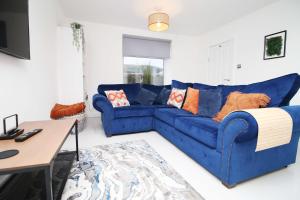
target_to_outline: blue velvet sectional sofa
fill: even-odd
[[[255,152],[258,130],[257,124],[254,118],[246,112],[235,112],[226,117],[221,123],[216,122],[211,119],[194,115],[184,110],[164,105],[156,105],[146,106],[134,104],[134,98],[142,87],[158,94],[163,87],[171,88],[171,85],[163,86],[159,86],[135,84],[127,84],[99,85],[97,94],[93,96],[93,107],[101,113],[102,117],[102,123],[107,136],[140,132],[155,130],[219,179],[229,188],[241,182],[285,167],[295,162],[300,131],[300,106],[289,106],[289,102],[297,92],[300,86],[300,76],[297,74],[290,74],[285,76],[262,82],[245,85],[240,85],[230,86],[224,85],[212,86],[199,83],[185,83],[189,86],[200,89],[205,89],[220,88],[222,91],[222,98],[224,103],[228,94],[233,91],[240,91],[246,93],[258,92],[267,94],[271,98],[270,107],[281,107],[291,115],[293,120],[293,130],[292,139],[289,144],[258,152]],[[106,90],[115,90],[123,89],[132,105],[128,107],[113,108],[111,104],[107,99],[104,92]]]

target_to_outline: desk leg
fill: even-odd
[[[44,171],[45,181],[45,190],[46,200],[53,200],[52,182],[52,171],[51,166],[47,166],[43,171]]]
[[[79,157],[78,142],[78,122],[76,119],[75,126],[75,133],[76,143],[76,147],[77,161],[79,161]]]

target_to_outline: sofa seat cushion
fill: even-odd
[[[114,114],[115,118],[119,118],[134,117],[141,117],[152,116],[154,115],[154,111],[159,108],[170,108],[170,106],[166,105],[152,105],[148,106],[144,105],[133,105],[126,107],[122,107],[114,108]]]
[[[193,116],[193,114],[182,109],[174,108],[174,107],[172,108],[159,108],[155,110],[154,115],[155,117],[168,124],[172,126],[174,126],[175,121],[176,117],[183,116]]]
[[[217,136],[219,124],[210,118],[198,117],[177,117],[175,121],[175,128],[183,132],[184,134],[189,136],[200,142],[204,143],[206,145],[212,148],[216,148],[217,142]]]
[[[152,116],[154,113],[155,108],[156,107],[152,106],[134,105],[133,106],[123,107],[114,108],[114,110],[115,118],[119,118],[134,117]]]

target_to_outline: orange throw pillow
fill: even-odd
[[[236,92],[231,92],[228,96],[225,104],[222,108],[220,112],[216,114],[216,115],[213,119],[218,122],[222,121],[225,117],[225,116],[234,111],[245,109],[253,109],[257,108],[266,107],[268,103],[269,103],[271,99],[265,94],[261,93],[248,93],[248,94],[235,91]]]
[[[82,103],[78,103],[71,105],[54,104],[56,105],[52,108],[50,116],[53,119],[58,119],[66,116],[70,116],[81,113],[85,110],[85,106],[84,102],[80,102]]]
[[[182,108],[183,109],[192,113],[195,115],[198,114],[198,110],[199,104],[198,105],[199,99],[199,90],[191,88],[190,86],[187,91],[186,99],[185,100],[184,104]]]

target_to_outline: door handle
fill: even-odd
[[[228,81],[229,83],[230,79],[224,79],[224,81]]]

